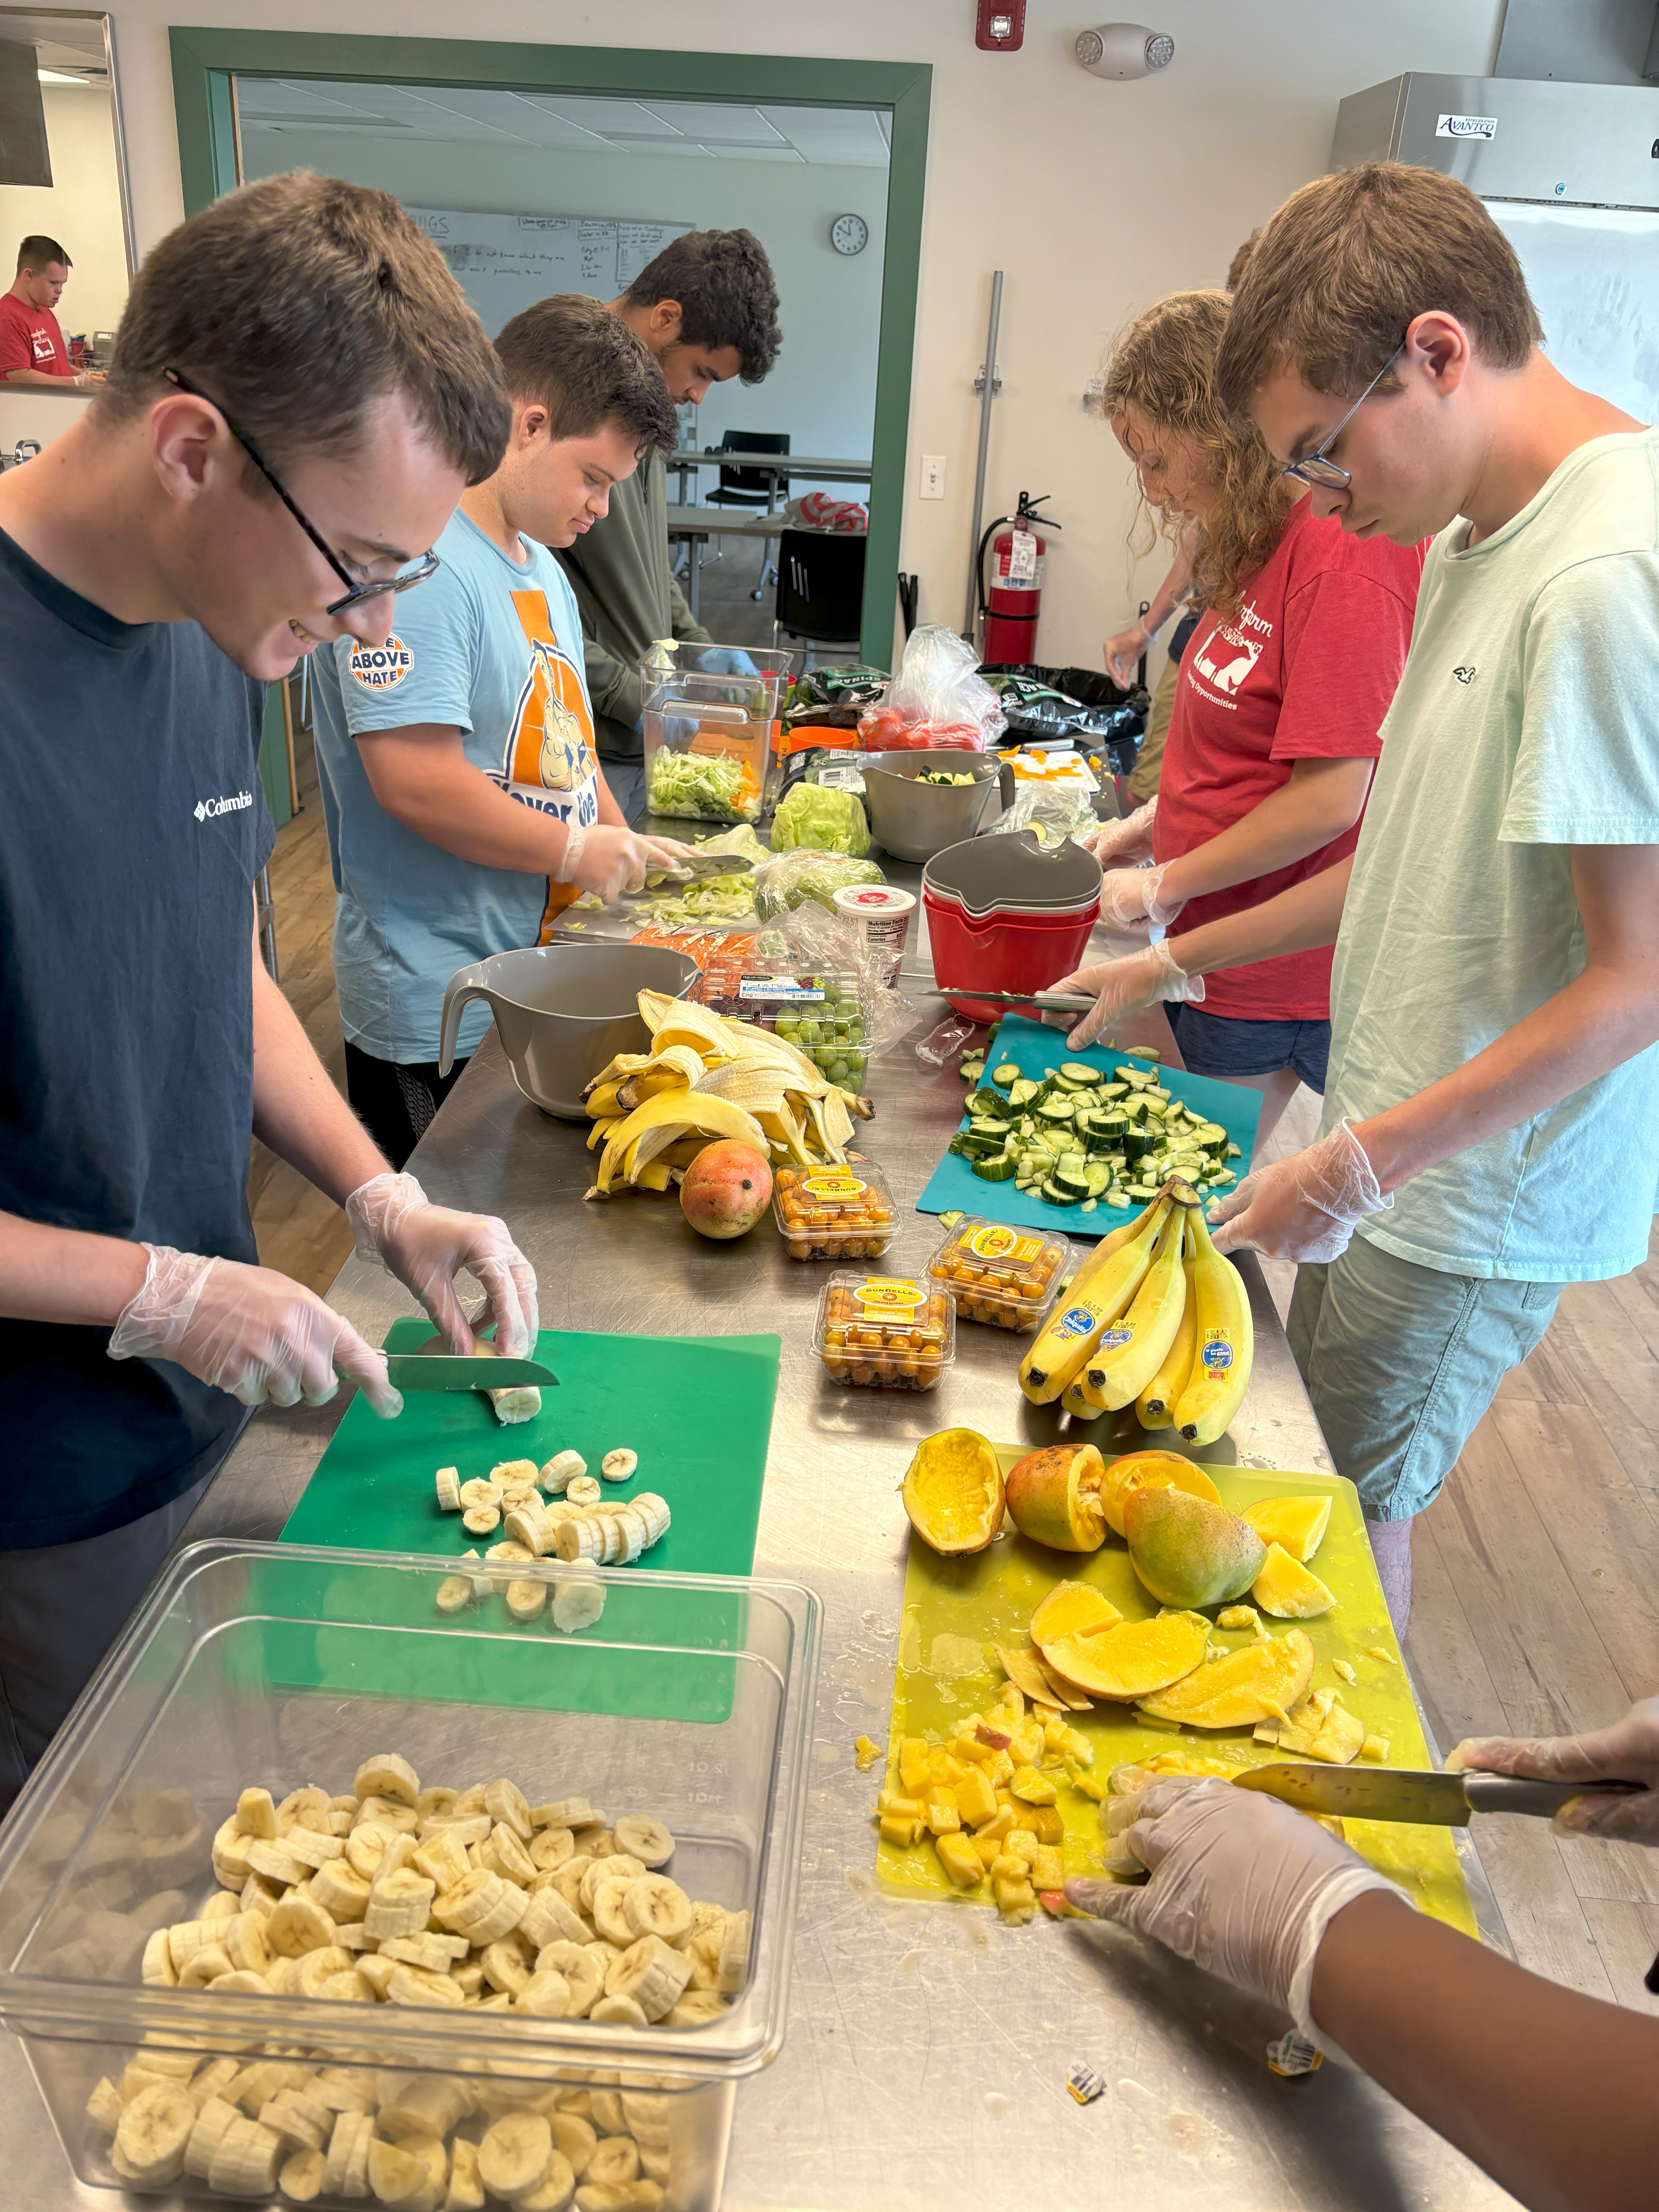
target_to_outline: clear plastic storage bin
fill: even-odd
[[[633,2136],[609,2156],[656,2176],[662,2212],[712,2212],[720,2197],[737,2081],[775,2057],[782,2038],[819,1638],[818,1600],[787,1583],[583,1569],[605,1592],[600,1619],[572,1636],[514,1619],[494,1590],[447,1614],[436,1594],[455,1564],[409,1556],[217,1542],[191,1546],[172,1562],[41,1765],[0,1840],[0,2020],[19,2037],[77,2179],[99,2187],[127,2185],[88,2106],[135,2063],[176,2075],[234,2058],[244,2070],[270,2059],[323,2085],[337,2106],[356,2096],[379,2139],[408,2136],[408,2106],[454,2118],[439,2136],[447,2160],[507,2112],[586,2112],[600,2138]],[[139,1974],[150,1931],[193,1916],[216,1890],[211,1843],[246,1786],[349,1793],[360,1762],[394,1750],[412,1764],[422,1785],[463,1786],[507,1775],[540,1800],[585,1796],[612,1821],[629,1811],[656,1814],[677,1841],[665,1871],[692,1896],[754,1916],[740,1984],[726,2009],[698,2027],[638,2027],[507,2013],[145,1985]],[[189,2171],[161,2185],[173,2197],[210,2197],[210,2181]],[[542,1562],[516,1565],[516,1576],[557,1582],[570,1571]]]
[[[952,1228],[928,1264],[929,1279],[954,1301],[958,1319],[987,1324],[1018,1333],[1037,1330],[1054,1305],[1070,1258],[1070,1246],[1064,1237],[1015,1228],[980,1217],[968,1216]]]
[[[930,1283],[857,1271],[840,1271],[831,1276],[820,1298],[813,1346],[829,1375],[839,1382],[872,1388],[926,1391],[935,1389],[955,1356],[955,1311],[951,1299]]]
[[[654,815],[732,823],[759,819],[765,805],[769,766],[781,732],[781,701],[793,665],[792,654],[768,649],[659,642],[641,658],[646,802]],[[738,656],[748,661],[751,672],[726,672]]]
[[[775,1222],[793,1259],[877,1259],[887,1251],[896,1235],[894,1205],[886,1180],[879,1168],[865,1159],[811,1168],[780,1168],[775,1175],[773,1207]]]

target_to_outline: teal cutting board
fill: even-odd
[[[994,1183],[975,1176],[966,1159],[946,1152],[916,1203],[918,1212],[937,1214],[957,1209],[1012,1225],[1086,1240],[1103,1237],[1133,1217],[1102,1203],[1090,1214],[1077,1206],[1059,1207],[1017,1189],[1012,1182]],[[1064,1032],[1012,1014],[1003,1018],[987,1060],[986,1083],[994,1066],[1012,1060],[1027,1078],[1041,1079],[1045,1071],[1069,1060],[1106,1071],[1124,1063],[1152,1069],[1155,1065],[1129,1052],[1091,1047],[1077,1053],[1066,1048]],[[1241,1155],[1228,1164],[1241,1176],[1251,1163],[1260,1108],[1260,1095],[1247,1087],[1159,1067],[1161,1085],[1195,1112],[1224,1127]]]

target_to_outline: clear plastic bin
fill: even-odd
[[[843,1164],[809,1168],[780,1168],[775,1175],[773,1206],[774,1220],[793,1259],[877,1259],[887,1251],[896,1235],[895,1209],[890,1192],[881,1170],[868,1160],[848,1161]]]
[[[125,2185],[86,2104],[101,2078],[117,2083],[137,2051],[287,2060],[338,2070],[375,2113],[409,2091],[458,2084],[471,2110],[449,2136],[477,2139],[501,2112],[616,2091],[599,2132],[631,2131],[665,2174],[662,2212],[713,2212],[720,2196],[738,2080],[769,2063],[782,2040],[820,1629],[819,1601],[805,1589],[754,1581],[584,1569],[606,1592],[601,1619],[573,1636],[514,1620],[496,1594],[451,1617],[436,1609],[437,1588],[455,1564],[404,1555],[213,1542],[192,1546],[173,1560],[43,1762],[0,1838],[0,2021],[18,2035],[77,2179],[100,2187]],[[506,2014],[143,1986],[139,1956],[150,1929],[190,1917],[216,1890],[210,1842],[246,1785],[348,1792],[362,1759],[395,1748],[428,1784],[466,1784],[505,1774],[544,1798],[585,1794],[612,1820],[628,1810],[656,1814],[678,1839],[666,1870],[691,1895],[754,1914],[744,1985],[725,2012],[698,2028],[637,2027]],[[209,2197],[209,2183],[185,2172],[168,2196]],[[515,1572],[551,1581],[569,1571],[536,1562]]]
[[[869,1054],[859,979],[851,970],[787,977],[755,975],[744,977],[745,1000],[753,1001],[750,1015],[801,1050],[829,1080],[849,1090],[862,1091],[866,1078]],[[786,985],[795,987],[792,994],[778,988]]]
[[[1072,1249],[1064,1237],[1011,1227],[981,1217],[967,1216],[952,1228],[929,1262],[928,1278],[954,1300],[958,1320],[978,1322],[1018,1333],[1035,1332],[1052,1309],[1067,1271]]]
[[[955,1356],[956,1314],[951,1298],[928,1282],[843,1270],[832,1275],[820,1298],[813,1346],[830,1376],[839,1382],[872,1388],[927,1391],[936,1388]]]
[[[647,806],[659,816],[728,823],[758,820],[764,809],[770,766],[781,738],[782,696],[793,663],[791,653],[769,649],[658,643],[642,657],[644,765]],[[726,673],[733,658],[747,660],[752,672]]]

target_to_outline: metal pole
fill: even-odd
[[[993,400],[1001,386],[996,360],[1004,274],[1000,269],[994,275],[985,361],[973,388],[982,396],[969,546],[969,568],[963,636],[970,643],[974,643],[978,593],[978,550],[981,527]]]

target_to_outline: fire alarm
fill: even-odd
[[[1018,51],[1023,44],[1027,0],[976,0],[975,46],[983,52]]]

